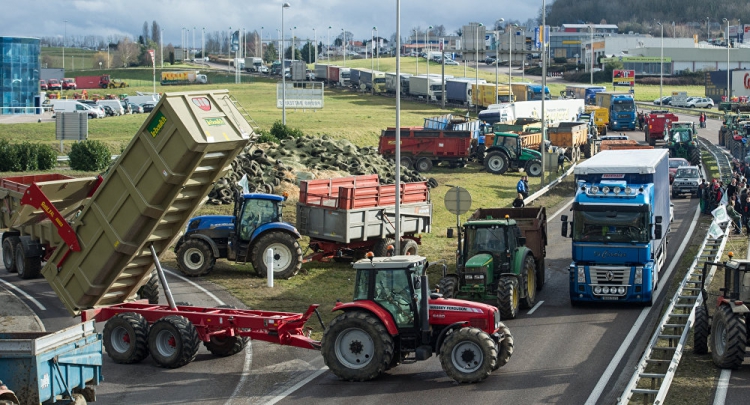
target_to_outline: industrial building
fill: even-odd
[[[40,106],[39,84],[40,76],[40,39],[34,38],[1,36],[0,41],[0,114],[15,114],[36,113],[35,108]]]

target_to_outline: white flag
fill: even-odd
[[[715,209],[711,212],[714,218],[715,222],[716,223],[721,224],[730,221],[730,219],[726,211],[726,207],[725,205],[721,205]]]
[[[725,231],[721,229],[720,224],[715,221],[713,221],[708,230],[708,236],[714,239],[718,239],[724,235]]]
[[[249,192],[248,180],[246,174],[243,174],[243,175],[239,182],[238,181],[238,185],[242,187],[242,190],[243,194],[248,194]]]

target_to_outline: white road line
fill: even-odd
[[[37,300],[16,286],[2,279],[0,279],[0,281],[8,287],[9,287],[16,291],[30,301],[36,305],[39,309],[43,311],[47,308]]]
[[[641,312],[613,358],[585,403],[587,405],[595,405],[606,387],[612,375],[624,356],[628,348],[639,331],[650,310],[655,307],[645,307]],[[670,265],[661,280],[659,287],[660,295],[666,292],[664,286],[672,271],[679,261],[679,259],[671,261]],[[686,236],[683,240],[690,240],[700,214],[700,209],[697,207]],[[673,258],[680,258],[688,243],[682,243]]]
[[[560,213],[566,209],[573,203],[574,199],[572,199],[562,207],[548,218],[548,221],[554,218],[560,214]]]
[[[218,305],[225,305],[225,303],[215,295],[203,287],[192,281],[169,270],[164,269],[164,272],[181,280],[188,283],[199,290],[203,292],[218,303]]]
[[[320,369],[314,372],[309,376],[288,389],[279,395],[273,398],[269,401],[263,405],[272,405],[284,399],[288,396],[320,375],[324,372],[328,370],[327,366]]]
[[[527,315],[530,315],[534,313],[544,302],[545,301],[539,301],[532,309],[527,312]]]
[[[731,370],[727,369],[723,369],[720,374],[714,399],[713,405],[724,405],[728,391],[729,383],[731,376]]]

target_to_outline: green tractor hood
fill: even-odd
[[[521,155],[518,159],[522,161],[527,161],[535,159],[540,159],[541,161],[541,152],[540,152],[536,150],[526,148],[522,148]]]
[[[465,269],[475,269],[480,268],[484,266],[492,266],[493,256],[488,253],[481,253],[472,257],[467,260],[465,265]]]

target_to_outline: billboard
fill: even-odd
[[[322,82],[303,82],[291,83],[287,80],[286,85],[286,94],[284,95],[284,88],[281,82],[277,83],[277,108],[283,108],[285,99],[286,108],[303,109],[320,109],[324,107],[324,88]]]
[[[731,80],[732,96],[739,96],[737,97],[746,96],[750,96],[750,70],[731,70]],[[727,87],[725,83],[723,87]]]
[[[635,83],[635,70],[624,70],[614,69],[613,72],[613,86],[626,86],[633,87]]]

